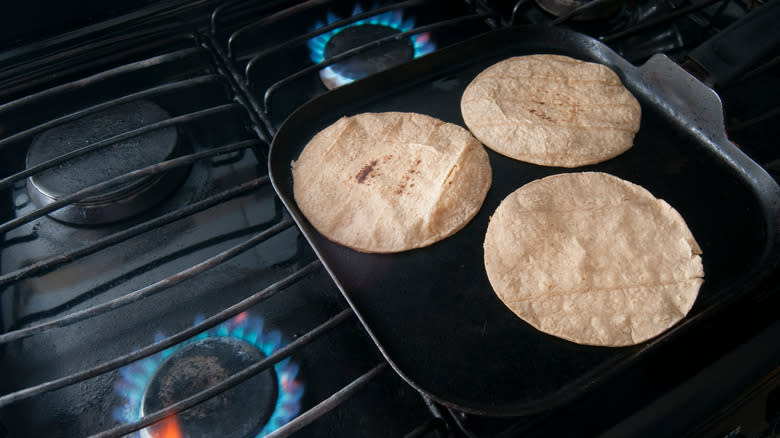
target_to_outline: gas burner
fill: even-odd
[[[28,178],[28,194],[39,209],[77,191],[111,178],[175,157],[182,147],[176,127],[167,127],[124,140],[71,159]],[[167,112],[152,102],[140,100],[120,105],[58,126],[42,133],[34,139],[28,150],[26,161],[28,168],[100,141],[171,117]],[[137,214],[153,206],[171,194],[187,175],[188,169],[180,168],[169,172],[114,185],[94,195],[50,213],[51,217],[68,223],[93,225],[117,221]]]
[[[572,17],[572,20],[579,21],[584,21],[601,20],[609,18],[614,15],[619,11],[622,4],[621,0],[535,0],[539,7],[545,11],[557,17],[565,15],[580,7],[590,3],[592,5],[582,10]]]
[[[200,340],[179,349],[161,364],[150,380],[143,395],[141,414],[145,415],[162,409],[214,385],[265,357],[257,347],[239,339],[213,337]],[[265,424],[273,410],[278,391],[275,372],[271,368],[253,377],[245,384],[237,386],[210,399],[180,414],[176,421],[181,436],[205,436],[209,434],[229,438],[239,438],[251,436]],[[214,418],[220,418],[220,422],[214,422]]]
[[[320,75],[322,80],[328,89],[333,89],[341,85],[340,78],[355,80],[376,73],[414,58],[414,47],[409,39],[391,41],[383,46],[374,48],[354,57],[333,65],[321,71]],[[346,28],[332,37],[325,46],[325,58],[327,59],[364,44],[402,32],[394,28],[372,24]]]
[[[320,71],[320,78],[328,89],[333,89],[367,76],[429,53],[435,49],[435,45],[431,42],[429,33],[422,33],[406,38],[398,39],[368,50],[346,60],[329,66]],[[312,61],[318,63],[359,46],[413,29],[415,25],[414,18],[404,19],[402,11],[398,10],[377,15],[364,20],[359,20],[346,26],[334,29],[311,39],[308,44]],[[341,19],[337,15],[328,13],[327,24],[331,24]],[[363,12],[358,4],[352,12],[353,16]],[[323,27],[325,23],[317,22],[314,29]]]
[[[217,384],[232,375],[269,356],[282,346],[281,335],[276,329],[264,334],[262,320],[243,313],[232,319],[189,340],[121,369],[119,378],[115,384],[115,390],[126,402],[113,413],[116,420],[125,423],[135,422],[143,416],[164,408]],[[298,414],[304,387],[297,377],[299,366],[288,358],[278,363],[272,368],[255,375],[247,381],[156,425],[142,430],[142,437],[181,436],[262,437],[285,424]],[[157,335],[157,341],[164,339],[164,335]]]

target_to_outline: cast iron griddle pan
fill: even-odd
[[[331,92],[306,104],[288,118],[276,134],[269,156],[269,169],[274,187],[363,324],[394,369],[413,386],[445,405],[481,415],[522,415],[548,409],[568,401],[707,315],[725,311],[726,303],[750,293],[757,281],[777,263],[779,187],[768,175],[727,140],[724,133],[720,103],[716,95],[663,56],[653,58],[640,69],[632,66],[604,45],[584,35],[549,27],[523,27],[497,30]],[[641,127],[632,150],[601,164],[572,169],[545,167],[515,161],[488,150],[494,179],[481,211],[462,231],[429,247],[391,255],[363,254],[326,240],[309,224],[294,202],[290,164],[317,132],[344,116],[365,112],[403,111],[423,113],[464,127],[459,102],[464,89],[482,69],[512,56],[550,52],[604,64],[615,70],[642,105]],[[541,333],[514,315],[493,293],[483,266],[483,242],[489,218],[503,198],[524,184],[549,175],[572,171],[603,171],[639,184],[677,209],[685,219],[703,250],[705,281],[691,313],[679,324],[655,339],[637,346],[620,348],[582,346]]]

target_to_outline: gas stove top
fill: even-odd
[[[693,49],[754,10],[778,5],[726,0],[700,2],[671,1],[559,0],[404,1],[371,3],[335,0],[257,2],[204,0],[196,2],[169,1],[115,2],[113,6],[51,4],[49,12],[32,17],[16,11],[3,18],[12,35],[0,40],[0,139],[3,243],[0,249],[0,374],[0,436],[142,436],[146,437],[221,436],[509,436],[648,432],[640,426],[673,417],[652,408],[677,390],[676,400],[688,400],[685,388],[710,369],[733,369],[735,383],[712,393],[714,406],[668,431],[719,431],[731,422],[734,400],[760,400],[767,416],[749,426],[760,432],[777,423],[777,348],[763,349],[777,333],[775,271],[758,292],[733,306],[734,328],[715,318],[570,404],[527,417],[495,418],[466,414],[439,404],[414,390],[388,365],[294,223],[270,183],[267,165],[269,145],[284,120],[303,104],[338,88],[506,26],[532,24],[566,27],[602,40],[626,59],[638,64],[661,52],[684,65]],[[773,48],[716,89],[724,102],[726,129],[732,140],[777,178],[780,158],[777,148],[777,49]],[[727,355],[744,349],[754,367],[742,371]],[[670,366],[668,357],[687,357],[682,365]],[[686,355],[692,345],[698,345],[693,358]]]

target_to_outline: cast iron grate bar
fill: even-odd
[[[449,422],[451,417],[446,413],[441,410],[443,409],[423,393],[418,391],[420,397],[432,416],[432,419],[435,423],[435,428],[440,430],[449,431]],[[410,435],[416,432],[413,430]],[[455,418],[456,424],[457,422],[457,418]]]
[[[230,8],[243,2],[246,3],[246,0],[235,0],[237,1],[227,2],[223,3],[213,10],[210,16],[211,30],[212,34],[217,34],[217,23],[219,16],[226,10]],[[285,3],[294,3],[290,0],[278,0],[276,1],[267,1],[263,6],[262,10],[266,10],[274,8]]]
[[[662,16],[644,21],[634,26],[628,28],[600,38],[601,42],[610,43],[622,38],[668,23],[680,17],[690,14],[720,1],[729,1],[727,0],[705,0],[680,9],[679,9]]]
[[[780,116],[780,107],[776,106],[757,117],[749,119],[733,125],[727,127],[728,132],[732,134],[752,127],[757,124],[762,123],[777,117]]]
[[[223,78],[215,74],[207,74],[188,79],[161,85],[130,94],[82,109],[37,125],[31,128],[16,133],[4,138],[0,139],[0,148],[26,137],[34,135],[46,130],[63,124],[125,103],[186,89],[187,88],[218,81],[223,80]]]
[[[192,245],[178,247],[172,252],[166,254],[157,259],[141,265],[125,272],[112,280],[90,288],[70,299],[54,306],[27,314],[14,320],[6,331],[24,327],[36,322],[46,320],[60,315],[106,292],[108,287],[125,282],[129,278],[141,275],[156,267],[195,253],[200,250],[213,247],[235,239],[246,239],[278,222],[285,215],[280,208],[274,208],[274,217],[260,224],[240,228],[202,240]],[[289,259],[282,263],[288,266],[295,260]]]
[[[768,71],[776,67],[780,62],[780,56],[774,56],[766,62],[757,66],[741,75],[734,83],[744,81],[748,81],[755,77]]]
[[[127,64],[100,72],[82,79],[60,85],[11,101],[0,106],[0,113],[14,107],[26,105],[40,99],[48,98],[54,95],[77,88],[88,86],[105,79],[111,77],[134,72],[139,71],[154,65],[160,65],[169,62],[174,62],[179,61],[188,57],[202,52],[202,49],[195,47],[191,48],[186,48]]]
[[[95,142],[59,156],[30,167],[22,171],[4,178],[0,180],[0,190],[9,186],[14,182],[55,166],[74,158],[96,150],[104,148],[113,144],[157,130],[180,124],[186,123],[217,114],[234,110],[242,109],[242,105],[232,102],[204,109],[181,115],[150,124]]]
[[[268,139],[273,139],[273,129],[268,118],[264,116],[259,108],[261,107],[254,95],[247,88],[245,82],[241,77],[227,57],[220,45],[216,41],[214,35],[205,35],[201,43],[216,55],[213,58],[219,71],[223,73],[233,89],[236,97],[247,109],[249,115],[253,123],[253,128],[259,138]]]
[[[58,200],[27,214],[6,222],[0,225],[0,234],[36,219],[56,210],[90,196],[116,184],[134,180],[139,177],[159,174],[175,168],[185,166],[201,159],[249,148],[261,144],[261,140],[246,140],[209,150],[191,154],[158,163],[110,179],[78,191],[63,197]]]
[[[230,319],[285,289],[322,266],[320,260],[315,260],[299,270],[215,314],[209,318],[166,339],[91,367],[87,364],[74,373],[0,396],[0,407],[86,381],[160,352]],[[44,322],[0,335],[0,345],[98,316],[158,293],[206,271],[294,226],[290,218],[286,217],[277,224],[233,247],[169,277],[115,299]],[[248,192],[268,182],[268,177],[261,177],[101,239],[93,243],[58,256],[52,256],[32,265],[0,276],[0,286],[53,269],[122,241]],[[346,309],[260,362],[230,377],[216,385],[164,409],[146,416],[134,423],[120,426],[94,436],[120,436],[137,431],[213,397],[241,383],[293,354],[300,348],[323,335],[353,315],[351,309]],[[208,157],[261,146],[262,140],[252,139],[169,160],[122,175],[80,190],[52,204],[0,225],[0,234],[98,192],[107,186],[148,175],[154,175]],[[200,76],[156,86],[77,110],[15,133],[0,140],[0,149],[48,129],[126,102],[199,86],[225,79],[221,74],[201,74]],[[115,79],[149,65],[184,59],[202,52],[203,48],[189,48],[115,68],[66,84],[48,89],[0,106],[0,111],[24,109],[26,105],[60,97],[70,91],[98,83],[105,78]],[[0,180],[0,190],[24,178],[80,155],[156,129],[190,121],[219,112],[245,108],[241,103],[233,102],[157,122],[92,144]],[[294,427],[298,429],[315,420],[346,400],[388,366],[382,363],[337,392],[294,421]],[[326,1],[309,1],[310,6]],[[227,83],[235,94],[235,84]],[[289,434],[294,430],[288,426]]]
[[[390,42],[420,33],[428,32],[441,28],[458,24],[469,21],[477,21],[497,16],[493,11],[456,18],[422,26],[376,40],[341,53],[315,65],[302,69],[271,85],[264,93],[264,112],[270,116],[270,100],[273,93],[286,84],[294,80],[361,53],[374,48],[379,47]]]
[[[117,43],[121,43],[126,40],[132,39],[134,34],[138,36],[137,44],[122,51],[112,50],[108,39],[97,44],[91,44],[95,51],[102,51],[104,56],[96,57],[82,56],[89,51],[84,47],[68,51],[53,59],[45,58],[34,63],[40,64],[36,69],[28,64],[22,63],[21,71],[14,75],[9,75],[7,71],[0,73],[0,97],[15,96],[19,91],[44,87],[51,82],[53,76],[62,77],[70,77],[80,75],[84,70],[92,67],[97,68],[124,61],[128,55],[132,56],[165,44],[176,44],[182,42],[182,34],[169,34],[168,38],[158,34],[157,38],[149,37],[156,32],[166,32],[171,30],[169,25],[167,30],[163,27],[148,29],[132,34],[128,34],[112,40]],[[51,66],[52,63],[67,63],[67,66]],[[198,49],[189,49],[192,53],[196,53]],[[73,60],[77,58],[82,58],[81,62]],[[14,79],[8,80],[8,76],[15,77]]]
[[[7,394],[0,397],[0,407],[28,398],[68,386],[97,376],[129,364],[135,361],[152,355],[192,337],[221,323],[247,310],[258,303],[274,295],[320,267],[321,263],[316,259],[304,267],[245,299],[221,311],[198,324],[182,331],[162,341],[116,358],[97,366],[37,385]]]
[[[575,17],[580,14],[609,1],[610,0],[591,0],[554,19],[550,24],[553,25],[559,25],[564,23]]]
[[[264,57],[281,50],[304,44],[310,39],[330,31],[356,22],[360,20],[368,18],[387,12],[419,5],[426,3],[426,0],[408,0],[399,3],[358,14],[335,22],[294,38],[288,40],[280,44],[264,50],[258,53],[239,58],[239,62],[244,59],[251,58],[245,68],[245,77],[250,77],[251,70],[258,61]]]
[[[151,414],[145,416],[136,422],[124,425],[93,435],[92,438],[101,438],[118,437],[135,432],[166,419],[168,417],[179,413],[219,394],[249,379],[291,355],[299,349],[335,327],[353,315],[350,309],[345,309],[314,329],[301,336],[286,346],[281,348],[266,358],[229,377],[218,384]],[[386,365],[382,364],[350,384],[335,394],[339,394],[348,389],[353,392],[352,385],[362,379],[368,380],[375,375],[377,369]],[[293,420],[288,425],[307,414],[310,410]]]
[[[119,308],[160,292],[214,267],[248,250],[293,225],[293,220],[286,218],[276,225],[254,236],[242,243],[237,245],[176,274],[142,288],[106,302],[74,312],[52,320],[9,332],[0,335],[0,344],[6,343],[34,335],[55,328],[63,327]]]
[[[249,192],[269,182],[268,176],[263,176],[201,200],[189,205],[116,233],[109,235],[90,244],[69,252],[44,259],[12,272],[0,275],[0,287],[32,276],[51,271],[55,268],[73,261],[158,227],[168,224]]]
[[[293,15],[299,12],[330,2],[330,0],[309,0],[288,8],[263,18],[260,20],[244,26],[232,33],[228,39],[227,50],[228,48],[228,57],[233,60],[234,56],[232,46],[234,41],[241,36],[241,34],[253,29],[262,27]]]
[[[530,1],[528,0],[519,0],[514,4],[510,17],[509,25],[513,25],[515,24],[517,19],[517,15],[521,7],[525,5]]]
[[[404,436],[404,438],[420,438],[426,436],[431,432],[435,430],[441,430],[443,427],[442,420],[434,417],[429,419],[419,426]]]
[[[0,63],[6,62],[11,66],[0,71],[0,81],[10,77],[22,78],[26,73],[33,71],[37,73],[41,72],[64,69],[57,63],[63,60],[72,60],[82,58],[109,48],[113,49],[106,57],[110,59],[127,52],[133,53],[134,48],[147,46],[151,40],[158,45],[173,44],[191,36],[184,33],[176,32],[176,25],[164,24],[146,27],[132,32],[124,32],[118,35],[99,38],[92,41],[85,41],[81,44],[73,45],[68,44],[68,37],[62,38],[57,37],[31,44],[1,55]],[[136,41],[136,46],[128,50],[127,46],[121,51],[116,50],[116,46],[127,41]],[[28,60],[14,66],[13,63],[19,59]],[[68,64],[64,68],[72,67],[73,64]],[[52,47],[55,51],[47,53]]]
[[[383,362],[359,377],[329,397],[295,418],[280,428],[268,434],[265,438],[278,438],[287,437],[334,409],[350,398],[360,389],[376,377],[389,366],[386,362]]]

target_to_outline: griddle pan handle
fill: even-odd
[[[772,0],[762,6],[758,7],[701,45],[690,52],[688,56],[693,63],[687,62],[682,65],[709,86],[716,87],[722,86],[746,71],[750,67],[780,45],[780,0]]]

